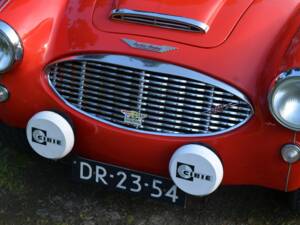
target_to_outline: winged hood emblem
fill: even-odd
[[[122,40],[131,47],[134,48],[144,50],[156,52],[160,53],[164,53],[170,51],[178,49],[176,47],[166,46],[156,45],[148,43],[140,42],[133,40],[125,38],[122,39]]]

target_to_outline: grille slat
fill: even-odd
[[[223,101],[228,103],[239,104],[239,100],[231,100],[231,99],[215,97],[215,96],[212,97],[208,95],[198,94],[193,94],[186,92],[183,93],[171,91],[167,90],[169,91],[167,93],[166,91],[161,93],[149,91],[145,91],[145,95],[149,96],[149,99],[151,99],[151,96],[155,96],[158,101],[157,97],[158,98],[181,102],[179,101],[185,101],[191,103],[197,104],[201,104],[205,103],[210,105],[211,104],[209,100],[210,99],[214,100],[214,105],[219,105],[217,104],[219,101]],[[245,110],[250,111],[246,107]],[[244,107],[240,107],[241,110]]]
[[[162,71],[153,69],[153,61],[132,57],[108,55],[112,57],[117,57],[128,60],[128,64],[105,60],[100,57],[93,57],[68,59],[48,66],[46,71],[51,86],[66,103],[83,113],[95,119],[117,126],[135,131],[161,135],[192,136],[202,136],[213,135],[226,132],[243,124],[252,116],[253,110],[249,102],[239,92],[225,84],[221,87],[219,82],[206,78],[202,79],[209,82],[204,82],[201,78],[205,76],[194,71],[190,73],[197,73],[197,77],[182,73],[174,74],[176,70]],[[143,70],[131,63],[138,59],[143,63]],[[181,67],[170,65],[179,70],[191,71]]]

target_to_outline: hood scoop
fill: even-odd
[[[255,0],[90,0],[95,3],[95,7],[93,11],[93,26],[103,32],[107,32],[113,34],[121,34],[120,38],[134,39],[138,42],[156,44],[166,46],[172,46],[175,44],[159,41],[160,40],[170,41],[187,45],[208,48],[216,47],[224,43]],[[144,38],[155,38],[157,41],[146,39]]]
[[[186,0],[181,3],[174,4],[174,0],[163,0],[165,1],[152,0],[144,1],[142,5],[140,0],[130,0],[132,1],[122,0],[118,1],[116,0],[115,3],[116,8],[111,11],[111,19],[127,22],[172,29],[194,32],[207,33],[217,14],[224,4],[226,0],[204,0],[200,1],[192,0]],[[174,5],[171,11],[170,9],[170,5]]]
[[[188,18],[175,16],[171,15],[140,11],[125,9],[116,9],[112,11],[111,16],[112,19],[117,20],[128,22],[141,24],[160,27],[170,29],[174,29],[186,31],[197,32],[202,32],[206,33],[209,29],[209,25],[200,21]]]

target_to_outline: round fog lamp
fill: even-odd
[[[283,75],[286,76],[281,75],[281,78],[277,82],[275,86],[271,92],[269,98],[269,104],[270,110],[276,120],[284,126],[292,130],[296,131],[300,131],[300,71],[293,70]]]
[[[186,193],[196,196],[205,196],[210,194],[216,190],[220,185],[223,179],[224,169],[221,160],[212,150],[207,147],[203,145],[197,144],[189,144],[180,147],[175,151],[170,160],[169,165],[169,169],[170,175],[172,179],[176,186]]]
[[[49,111],[43,111],[34,115],[28,122],[26,129],[27,140],[34,151],[41,156],[45,158],[50,159],[56,160],[61,159],[68,155],[72,150],[74,145],[75,139],[74,132],[72,127],[68,120],[59,114],[55,112]]]

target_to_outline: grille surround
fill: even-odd
[[[245,95],[236,89],[224,83],[201,73],[175,65],[143,58],[134,57],[123,55],[110,55],[104,54],[102,55],[84,55],[66,58],[48,65],[45,70],[48,80],[49,85],[56,94],[66,105],[79,112],[95,120],[108,124],[112,126],[131,131],[148,134],[164,136],[187,137],[204,137],[217,135],[227,133],[242,126],[251,119],[254,113],[253,107]],[[193,82],[204,83],[204,85],[211,86],[218,90],[221,89],[223,93],[231,95],[235,98],[238,98],[240,102],[244,107],[236,105],[229,106],[229,108],[237,107],[243,108],[247,108],[248,112],[246,117],[242,119],[242,121],[225,129],[214,132],[210,131],[206,133],[195,132],[191,133],[168,132],[164,131],[160,132],[140,129],[139,127],[135,128],[125,124],[116,123],[90,113],[69,102],[63,94],[56,88],[57,82],[53,80],[55,76],[57,77],[59,72],[56,71],[57,75],[53,75],[53,70],[59,69],[57,65],[62,65],[70,63],[84,63],[89,64],[101,64],[121,69],[126,68],[133,71],[144,71],[146,75],[149,73],[170,76],[169,80],[183,78],[183,80],[192,80]],[[210,114],[210,121],[215,120],[211,115],[218,114],[211,111],[215,108],[210,107],[210,111],[201,111],[198,116],[204,114]],[[77,93],[83,95],[84,90]],[[85,79],[87,75],[84,75],[81,81]],[[66,74],[70,77],[73,76],[77,79],[74,75]],[[224,112],[228,109],[224,107]],[[114,89],[112,92],[116,92]],[[140,113],[144,113],[142,110]],[[130,104],[131,100],[128,101]],[[94,74],[95,77],[98,76]]]

